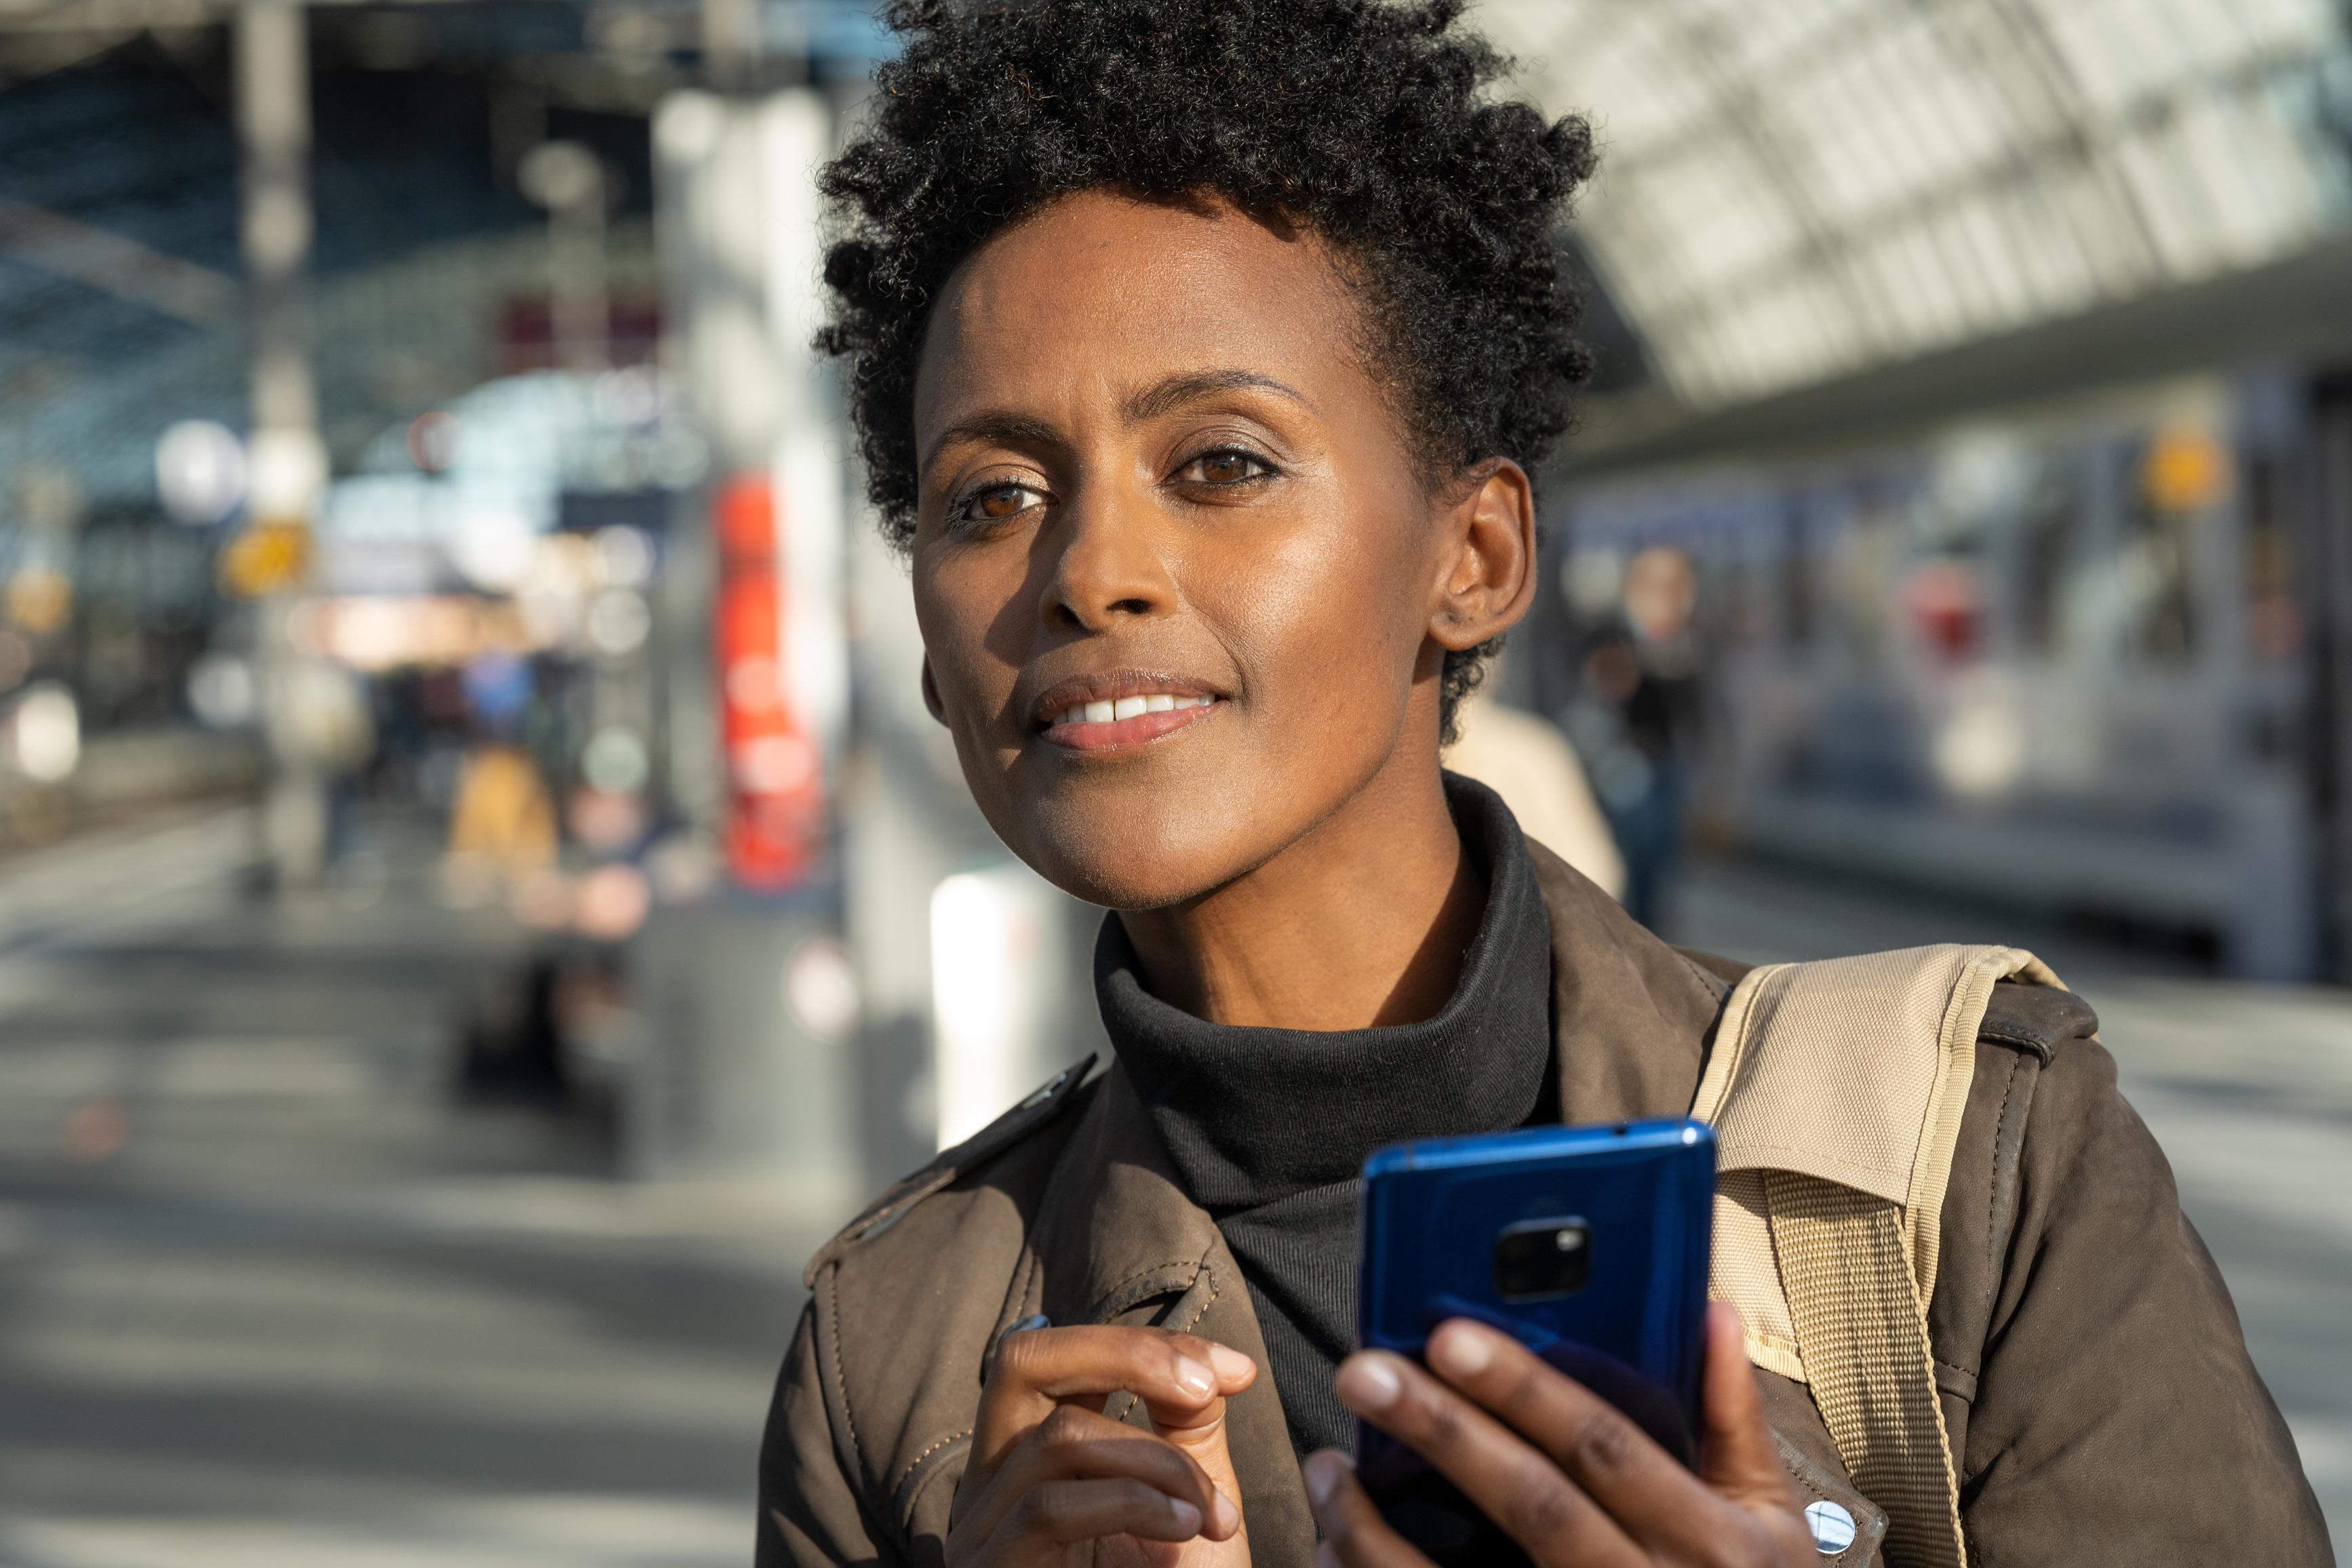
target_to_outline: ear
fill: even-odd
[[[1524,616],[1533,599],[1536,577],[1535,510],[1531,481],[1517,462],[1498,458],[1473,471],[1475,482],[1444,508],[1441,517],[1440,575],[1429,628],[1431,637],[1448,651],[1470,648],[1508,629]]]
[[[944,727],[948,722],[943,703],[927,652],[920,662],[920,689],[926,709],[933,719]]]

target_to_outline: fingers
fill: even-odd
[[[1365,1419],[1419,1452],[1540,1563],[1575,1563],[1580,1568],[1612,1568],[1647,1561],[1613,1519],[1556,1463],[1491,1415],[1404,1358],[1384,1352],[1360,1352],[1343,1363],[1334,1384],[1342,1401]],[[1566,1385],[1570,1380],[1535,1362],[1540,1374]],[[1440,1335],[1465,1325],[1458,1321],[1441,1329]],[[1661,1451],[1659,1461],[1674,1465]]]
[[[1679,1561],[1709,1562],[1780,1551],[1801,1527],[1795,1496],[1773,1450],[1735,1312],[1709,1313],[1708,1363],[1703,1390],[1708,1447],[1721,1449],[1706,1476],[1694,1475],[1612,1405],[1545,1363],[1508,1336],[1463,1319],[1443,1324],[1428,1342],[1429,1363],[1451,1385],[1535,1443],[1587,1500],[1607,1514],[1621,1540],[1637,1542],[1643,1561],[1659,1552]],[[1508,1516],[1492,1515],[1517,1537]]]
[[[1754,1370],[1747,1357],[1741,1319],[1735,1305],[1719,1301],[1709,1303],[1706,1352],[1702,1388],[1701,1476],[1711,1488],[1737,1500],[1799,1506],[1793,1485],[1773,1447]]]
[[[1203,1519],[1198,1507],[1130,1479],[1052,1481],[1024,1493],[974,1561],[982,1564],[1032,1564],[1044,1555],[1042,1549],[1120,1535],[1161,1542],[1189,1541],[1200,1533]]]
[[[1334,1563],[1348,1568],[1430,1568],[1429,1560],[1391,1529],[1356,1479],[1353,1469],[1342,1454],[1324,1449],[1307,1458],[1303,1469],[1310,1504],[1324,1542],[1318,1554],[1318,1568],[1329,1568]]]
[[[1030,1496],[1073,1481],[1118,1480],[1138,1484],[1191,1510],[1193,1524],[1181,1535],[1153,1538],[1181,1540],[1200,1532],[1215,1541],[1229,1539],[1241,1526],[1240,1511],[1195,1459],[1163,1439],[1078,1405],[1060,1405],[1009,1452],[994,1477],[959,1512],[958,1524],[989,1536]]]
[[[1041,1328],[1004,1337],[978,1412],[974,1439],[974,1465],[992,1470],[1011,1446],[1065,1401],[1086,1399],[1097,1404],[1113,1393],[1130,1391],[1144,1401],[1157,1426],[1183,1426],[1222,1416],[1210,1408],[1255,1380],[1255,1369],[1249,1358],[1195,1336],[1128,1326]]]
[[[1441,1325],[1427,1350],[1432,1369],[1536,1444],[1592,1498],[1620,1520],[1670,1519],[1706,1497],[1703,1485],[1613,1405],[1548,1364],[1513,1339],[1477,1323],[1458,1320]]]

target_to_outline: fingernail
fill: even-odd
[[[1170,1505],[1173,1522],[1186,1536],[1198,1535],[1202,1522],[1202,1515],[1198,1507],[1189,1501],[1171,1500]]]
[[[1395,1372],[1381,1357],[1359,1355],[1346,1363],[1336,1383],[1344,1401],[1359,1409],[1383,1410],[1394,1403],[1402,1392],[1402,1383]]]
[[[1228,1537],[1240,1528],[1241,1515],[1237,1505],[1219,1489],[1213,1493],[1214,1520],[1221,1535]]]
[[[1432,1356],[1444,1371],[1462,1375],[1474,1375],[1485,1370],[1493,1362],[1492,1349],[1482,1331],[1464,1325],[1457,1324],[1446,1328],[1431,1346]]]
[[[1223,1345],[1212,1345],[1209,1353],[1211,1362],[1222,1384],[1236,1381],[1250,1374],[1255,1365],[1250,1357]]]
[[[1342,1470],[1346,1464],[1345,1458],[1334,1450],[1323,1450],[1311,1455],[1306,1463],[1305,1477],[1311,1500],[1319,1508],[1327,1504],[1338,1486]]]
[[[1213,1393],[1216,1385],[1214,1377],[1209,1366],[1189,1357],[1180,1357],[1177,1362],[1175,1376],[1178,1383],[1189,1391],[1205,1397]]]

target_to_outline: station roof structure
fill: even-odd
[[[1480,0],[1475,19],[1519,62],[1518,83],[1550,111],[1588,114],[1602,151],[1601,171],[1575,224],[1578,246],[1641,345],[1650,378],[1685,421],[2065,321],[2305,259],[2352,234],[2352,9],[2317,0]]]

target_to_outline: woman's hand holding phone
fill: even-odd
[[[1428,1342],[1429,1371],[1399,1355],[1361,1352],[1343,1364],[1336,1385],[1342,1400],[1366,1421],[1417,1450],[1546,1568],[1628,1568],[1665,1563],[1689,1568],[1801,1568],[1820,1561],[1792,1483],[1776,1457],[1735,1309],[1718,1302],[1708,1312],[1700,1469],[1694,1475],[1602,1399],[1548,1365],[1507,1335],[1462,1319],[1442,1325]],[[1321,1561],[1346,1568],[1422,1568],[1428,1561],[1385,1523],[1341,1455],[1328,1450],[1310,1457],[1305,1472],[1310,1499],[1325,1539]]]
[[[1254,1382],[1257,1369],[1248,1356],[1193,1335],[1144,1327],[1036,1328],[1005,1335],[980,1403],[971,1460],[954,1500],[945,1556],[949,1568],[1245,1568],[1250,1557],[1226,1436],[1224,1401]],[[1149,1433],[1104,1415],[1107,1399],[1123,1391],[1141,1399],[1153,1425]]]

